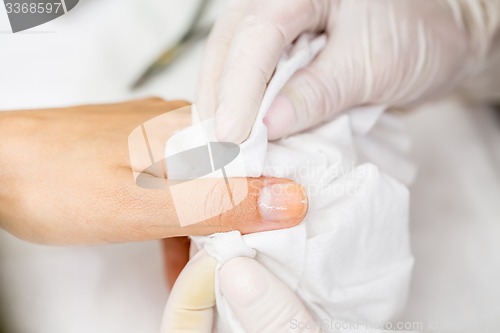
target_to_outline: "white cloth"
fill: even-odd
[[[409,319],[423,321],[426,328],[430,317],[441,323],[441,329],[427,329],[433,333],[443,333],[443,324],[466,320],[473,325],[446,331],[500,333],[498,318],[500,311],[499,262],[497,257],[500,231],[498,199],[500,195],[499,160],[491,159],[499,141],[496,113],[473,110],[457,101],[438,104],[433,103],[407,117],[413,141],[412,151],[419,167],[419,177],[412,188],[412,242],[417,263],[413,276],[413,292]],[[81,1],[75,11],[36,29],[40,33],[6,34],[10,28],[7,15],[0,15],[2,51],[0,90],[2,94],[0,108],[7,110],[62,105],[109,102],[153,95],[169,99],[193,100],[197,70],[202,57],[202,41],[178,59],[166,75],[159,76],[139,92],[132,93],[126,88],[143,66],[160,52],[162,48],[180,34],[196,6],[196,2],[153,0],[109,0],[105,1]],[[6,305],[5,314],[14,332],[45,333],[118,333],[157,332],[166,297],[159,245],[155,242],[76,248],[39,246],[20,241],[0,229],[0,292]],[[474,123],[478,115],[486,115],[485,123]],[[225,1],[214,1],[221,11]],[[489,330],[482,326],[485,322],[491,323]],[[119,27],[119,35],[110,26]],[[214,17],[220,10],[213,10]]]
[[[324,37],[303,36],[282,58],[269,85],[250,137],[241,146],[240,157],[226,167],[227,176],[270,176],[290,178],[302,184],[308,193],[310,207],[306,218],[302,224],[290,229],[257,233],[243,236],[238,232],[223,233],[205,237],[192,237],[195,250],[204,248],[219,261],[219,268],[228,260],[237,256],[253,257],[265,266],[297,293],[318,321],[331,320],[373,324],[389,320],[400,311],[405,302],[413,261],[409,246],[408,223],[409,194],[405,186],[413,179],[414,167],[404,158],[409,143],[397,121],[380,107],[369,107],[352,110],[323,125],[309,131],[272,143],[267,142],[266,128],[262,121],[268,108],[283,85],[296,70],[307,65],[324,44]],[[203,121],[171,137],[166,148],[167,156],[214,139],[212,121]],[[217,332],[243,332],[216,284],[217,312]]]

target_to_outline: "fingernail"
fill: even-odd
[[[269,140],[274,140],[279,139],[290,133],[290,130],[292,130],[296,122],[296,117],[293,105],[290,100],[287,96],[283,94],[279,94],[272,104],[267,114],[264,119],[264,123],[268,129],[268,134]]]
[[[236,304],[242,306],[246,306],[253,303],[265,293],[267,289],[267,284],[264,278],[260,273],[258,265],[254,260],[248,258],[240,257],[228,261],[222,268],[220,272],[220,281],[222,294],[226,297],[231,304]]]
[[[259,198],[259,212],[264,221],[269,222],[282,222],[301,219],[302,220],[306,213],[308,207],[306,194],[302,186],[294,182],[287,183],[275,184],[266,186],[261,190]]]

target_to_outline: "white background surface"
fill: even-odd
[[[463,329],[454,328],[449,332],[500,332],[500,223],[500,131],[492,111],[472,111],[455,101],[448,101],[429,106],[408,116],[408,124],[415,141],[414,154],[421,172],[412,190],[412,242],[417,261],[408,312],[403,318],[423,322],[423,328],[429,328],[429,319],[434,326],[461,325]],[[131,93],[127,88],[145,66],[184,29],[195,2],[175,0],[82,0],[74,10],[59,19],[24,33],[11,34],[6,12],[0,6],[0,109],[36,108],[84,103],[109,102],[144,96],[156,95],[169,99],[192,99],[203,45],[198,44],[183,56],[173,67],[137,93]],[[6,315],[13,325],[12,333],[77,333],[81,332],[112,333],[157,332],[167,292],[164,283],[160,248],[157,242],[89,247],[73,247],[57,248],[27,244],[0,231],[0,287]],[[443,333],[443,329],[426,330]],[[214,14],[221,4],[215,4]]]

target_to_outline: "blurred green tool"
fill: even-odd
[[[132,90],[136,89],[140,87],[154,76],[166,69],[180,53],[181,53],[190,45],[194,42],[199,40],[207,36],[211,30],[211,26],[199,27],[197,25],[203,14],[207,6],[208,0],[201,0],[195,14],[187,30],[175,44],[169,47],[164,51],[160,55],[155,62],[153,62],[133,84],[131,87]]]

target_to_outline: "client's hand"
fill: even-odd
[[[232,259],[223,266],[220,271],[220,288],[229,305],[245,331],[250,333],[281,332],[287,332],[291,330],[300,332],[304,331],[316,333],[321,332],[319,325],[311,325],[315,321],[295,294],[271,273],[255,260],[241,257]],[[165,310],[161,333],[191,332],[202,333],[212,332],[213,327],[215,299],[214,280],[217,261],[201,250],[187,265],[175,284]]]
[[[183,227],[179,224],[168,187],[161,190],[148,189],[139,187],[134,180],[129,154],[128,140],[131,132],[147,120],[170,111],[188,105],[183,102],[166,102],[160,99],[148,99],[116,104],[83,106],[59,109],[50,109],[31,111],[0,112],[0,226],[21,238],[33,242],[53,244],[88,244],[93,243],[138,241],[190,235],[204,235],[222,231],[239,230],[243,233],[290,227],[297,224],[303,219],[306,209],[306,198],[298,185],[283,179],[254,179],[244,200],[233,209],[203,222]],[[220,189],[215,188],[219,184],[205,180],[193,180],[183,187],[181,204],[189,206],[193,212],[206,209],[205,204],[221,205]],[[178,113],[163,130],[165,137],[190,124],[190,113]],[[193,202],[193,197],[202,189],[210,189],[210,185],[214,187],[205,202]],[[239,183],[250,181],[246,179],[230,179],[229,184],[236,192],[240,189]],[[282,205],[290,208],[284,213],[270,208]],[[270,191],[271,186],[286,187],[286,191]]]

